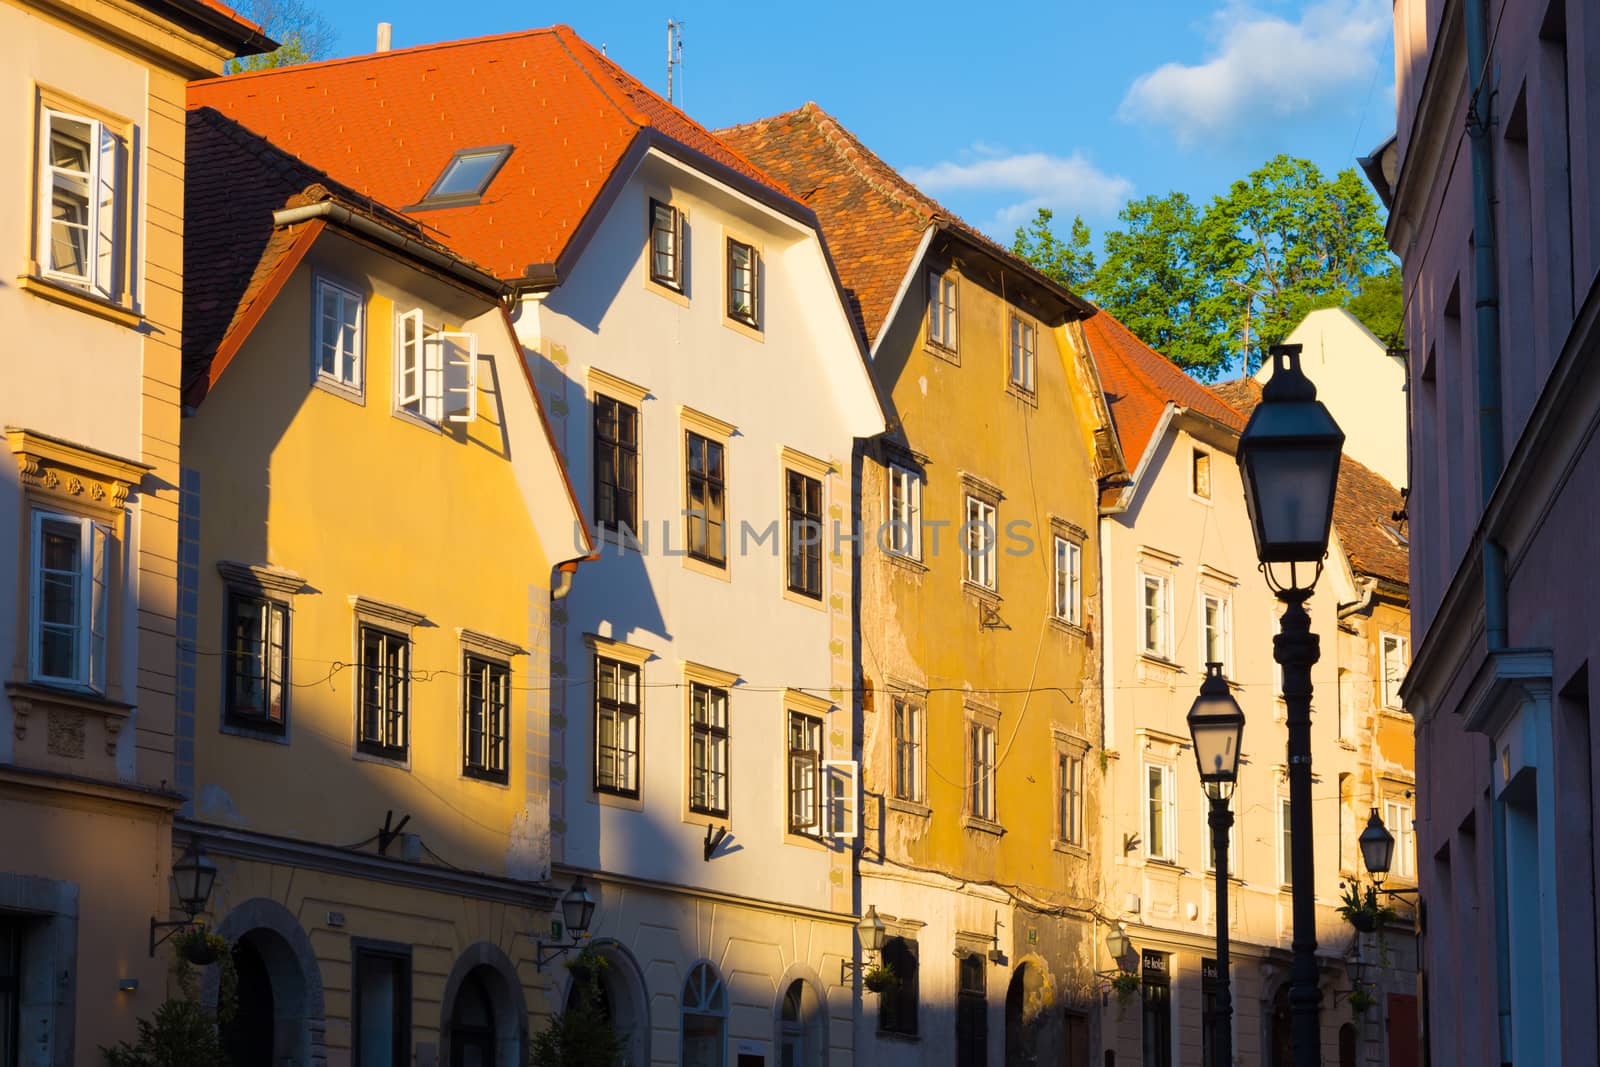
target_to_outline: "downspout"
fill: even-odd
[[[1493,203],[1492,95],[1488,53],[1486,0],[1463,0],[1470,98],[1467,119],[1472,172],[1475,312],[1479,414],[1479,435],[1481,506],[1486,507],[1496,487],[1502,466],[1500,322]],[[1493,831],[1498,1030],[1501,1064],[1512,1063],[1512,1031],[1508,881],[1506,871],[1505,805],[1496,797],[1491,802]],[[1481,544],[1486,650],[1490,656],[1507,646],[1506,576],[1504,550],[1486,531]]]

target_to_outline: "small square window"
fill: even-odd
[[[759,255],[753,246],[729,238],[727,242],[727,316],[752,328],[760,329],[758,299],[760,264]]]
[[[680,291],[684,288],[681,250],[682,216],[678,209],[667,203],[652,198],[649,203],[650,217],[649,275],[652,282]]]
[[[504,145],[460,150],[455,153],[417,208],[439,207],[477,203],[510,155],[513,146]]]

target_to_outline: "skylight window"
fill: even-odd
[[[501,145],[460,150],[455,153],[437,180],[418,206],[440,206],[476,202],[483,194],[511,152],[513,146]]]

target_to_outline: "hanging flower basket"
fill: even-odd
[[[1350,993],[1347,998],[1353,1013],[1357,1015],[1362,1015],[1377,1004],[1377,999],[1374,993],[1368,989],[1357,985]]]
[[[879,995],[893,991],[899,987],[899,979],[891,969],[880,964],[868,968],[863,974],[862,978],[863,986],[871,992]]]
[[[1398,915],[1394,909],[1380,903],[1374,886],[1367,886],[1364,893],[1356,884],[1352,883],[1345,886],[1338,912],[1353,928],[1362,933],[1371,933],[1384,924],[1394,921]]]
[[[1138,974],[1132,971],[1120,970],[1110,978],[1110,988],[1120,1001],[1125,1001],[1139,992],[1140,979]]]
[[[183,932],[176,937],[176,948],[180,955],[188,962],[197,966],[209,966],[217,962],[220,952],[229,947],[224,939],[208,934],[203,928]]]

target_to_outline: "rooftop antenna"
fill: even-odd
[[[681,84],[682,49],[683,45],[682,32],[684,25],[683,20],[669,19],[668,24],[667,77],[667,102],[676,103],[674,88],[674,68],[680,68],[678,79]]]

